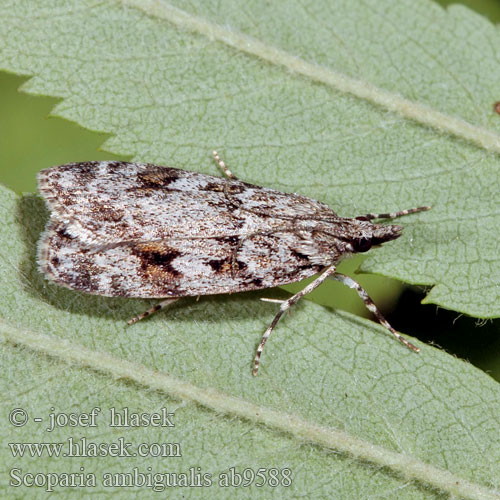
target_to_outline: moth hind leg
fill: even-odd
[[[139,315],[134,317],[127,321],[127,324],[130,325],[134,324],[143,319],[157,312],[176,301],[180,299],[176,298],[168,298],[155,305],[143,313]]]
[[[355,217],[355,219],[360,220],[385,219],[392,219],[414,213],[430,210],[431,206],[422,206],[415,208],[407,209],[389,213],[371,213],[360,216]]]
[[[212,152],[212,153],[215,160],[222,172],[229,178],[233,180],[237,180],[237,178],[231,171],[220,157],[216,150]]]
[[[420,349],[407,340],[396,331],[385,318],[378,309],[366,291],[362,288],[360,284],[348,276],[340,273],[336,273],[330,278],[339,281],[350,288],[355,289],[369,311],[376,317],[380,324],[390,331],[399,341],[411,350],[419,353]]]

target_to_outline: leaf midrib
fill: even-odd
[[[137,363],[131,362],[103,352],[98,352],[60,338],[26,330],[13,326],[0,319],[0,332],[6,341],[58,359],[75,366],[85,367],[111,376],[116,379],[127,379],[150,389],[158,390],[176,399],[191,401],[217,412],[244,419],[256,424],[261,424],[287,433],[302,441],[346,453],[361,461],[368,461],[380,467],[387,467],[409,480],[418,481],[456,496],[483,500],[500,498],[494,492],[474,483],[465,480],[448,471],[440,469],[407,455],[393,451],[354,436],[346,432],[318,425],[293,415],[271,409],[212,389],[200,387]]]
[[[277,66],[284,67],[290,72],[302,75],[316,82],[324,84],[342,93],[347,93],[398,114],[405,118],[434,129],[441,133],[448,133],[478,146],[488,151],[500,153],[500,135],[481,127],[476,126],[458,117],[443,113],[419,102],[406,99],[398,94],[384,90],[366,81],[354,79],[343,73],[310,63],[283,50],[234,30],[230,30],[202,18],[189,13],[161,0],[118,0],[124,5],[138,9],[150,17],[164,20],[178,27],[204,36],[211,40],[216,40],[239,51],[250,54]]]

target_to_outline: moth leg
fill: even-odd
[[[168,298],[157,304],[149,309],[143,313],[127,321],[127,324],[130,325],[134,324],[143,319],[159,311],[164,308],[168,305],[178,300],[178,298]]]
[[[220,157],[217,152],[218,151],[213,151],[212,153],[215,160],[219,167],[226,176],[231,179],[236,180],[237,180],[237,178],[226,165],[222,159]]]
[[[420,349],[408,341],[395,330],[384,317],[378,309],[366,291],[362,288],[360,284],[348,276],[340,273],[336,273],[330,278],[338,281],[351,288],[355,289],[369,311],[375,315],[380,324],[386,328],[403,344],[410,349],[416,352],[420,352]]]
[[[283,303],[287,301],[281,299],[265,298],[260,298],[260,300],[264,302],[275,303],[283,304]]]
[[[410,214],[419,212],[424,211],[430,210],[431,206],[424,206],[420,207],[409,209],[388,213],[379,213],[381,214],[371,213],[360,216],[355,217],[356,220],[361,220],[384,219],[391,219]]]
[[[298,302],[301,298],[309,293],[319,286],[324,281],[331,275],[335,273],[336,269],[335,265],[332,265],[325,270],[321,275],[299,292],[281,303],[280,309],[265,332],[259,345],[254,360],[253,375],[256,376],[258,372],[260,363],[260,358],[265,344],[283,314],[293,305]]]

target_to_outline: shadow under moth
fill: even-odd
[[[393,218],[430,209],[426,206],[391,213],[368,214],[352,218],[340,217],[325,204],[301,195],[285,193],[239,181],[214,151],[215,160],[227,178],[223,178],[151,164],[110,161],[71,163],[42,170],[38,176],[39,188],[52,215],[38,245],[38,267],[50,281],[71,289],[104,296],[159,298],[165,299],[141,315],[130,320],[129,324],[139,321],[181,297],[230,293],[275,287],[322,273],[301,291],[280,303],[280,308],[261,340],[254,359],[253,374],[257,374],[263,347],[284,312],[328,278],[337,280],[356,290],[366,306],[399,341],[415,352],[420,350],[392,328],[360,285],[348,276],[336,272],[336,265],[343,258],[400,237],[402,226],[377,224],[371,220]]]

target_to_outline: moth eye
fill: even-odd
[[[372,244],[371,239],[367,238],[361,238],[353,242],[353,246],[355,251],[358,252],[365,252],[369,250],[372,246]]]

